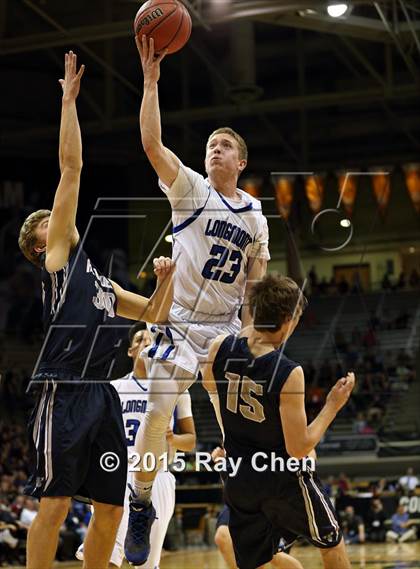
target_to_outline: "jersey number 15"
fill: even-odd
[[[244,418],[260,423],[265,420],[264,407],[251,393],[254,393],[259,396],[263,396],[263,386],[255,382],[247,376],[242,377],[238,374],[227,372],[225,376],[229,383],[228,385],[226,406],[229,411],[236,414],[238,411],[238,401],[239,395],[244,404],[239,404],[239,411]]]

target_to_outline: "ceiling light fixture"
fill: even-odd
[[[347,13],[349,9],[349,5],[346,3],[330,3],[327,8],[328,15],[331,17],[335,18],[339,18],[343,16]]]

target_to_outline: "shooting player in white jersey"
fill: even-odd
[[[160,76],[160,65],[165,53],[155,57],[153,39],[147,42],[144,35],[141,41],[136,38],[144,74],[144,89],[140,115],[140,127],[143,146],[149,160],[159,177],[161,188],[171,202],[174,240],[173,257],[178,265],[174,283],[174,301],[170,314],[168,326],[156,326],[153,346],[148,350],[149,374],[153,379],[149,399],[153,405],[142,423],[137,450],[142,457],[148,451],[159,457],[165,448],[165,432],[179,395],[193,383],[198,375],[199,365],[206,360],[209,342],[220,333],[238,333],[241,324],[237,314],[242,304],[242,325],[246,326],[250,321],[246,298],[249,284],[263,278],[269,257],[267,221],[262,214],[260,202],[237,188],[237,181],[247,162],[247,149],[244,140],[230,128],[218,129],[210,135],[206,148],[205,167],[208,178],[184,166],[174,153],[165,147],[161,138],[161,126],[157,84]],[[125,545],[126,558],[133,564],[141,564],[147,559],[149,544],[148,533],[156,516],[150,499],[155,472],[136,472],[131,505],[129,525]]]
[[[144,359],[139,356],[142,350],[150,345],[151,338],[143,323],[139,322],[133,325],[129,331],[129,344],[128,355],[133,361],[133,370],[126,377],[111,382],[119,394],[126,436],[127,447],[129,458],[133,451],[141,422],[147,409],[150,381],[147,377]],[[175,476],[167,470],[159,469],[153,487],[152,496],[157,518],[152,527],[150,538],[151,549],[147,562],[141,566],[145,569],[158,569],[160,561],[164,539],[175,507]],[[177,405],[166,434],[168,458],[169,465],[176,451],[189,452],[193,450],[196,444],[195,427],[192,412],[190,395],[187,390],[179,397]],[[129,505],[129,489],[127,485],[124,506],[124,511],[110,560],[110,567],[121,567],[124,559],[124,541],[128,525]],[[130,467],[134,469],[137,461],[134,455],[129,463],[128,484],[132,484],[132,473]],[[83,560],[83,543],[77,551],[76,556],[79,560]],[[177,434],[173,433],[176,428]]]

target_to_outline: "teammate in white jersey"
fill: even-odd
[[[144,359],[140,357],[141,351],[152,343],[150,336],[143,323],[139,322],[130,328],[129,335],[129,346],[128,355],[133,359],[133,371],[123,378],[111,382],[119,394],[126,436],[129,459],[128,484],[132,484],[132,469],[136,467],[137,460],[134,451],[136,439],[139,434],[139,427],[147,410],[150,385],[150,379],[146,377],[146,371]],[[159,469],[153,488],[152,496],[157,518],[151,529],[150,540],[150,552],[147,562],[142,565],[142,569],[158,569],[164,540],[175,506],[175,476],[167,470]],[[174,455],[177,450],[188,452],[194,449],[196,442],[195,428],[192,414],[191,399],[189,394],[186,390],[179,398],[166,435],[168,457],[167,464],[171,462]],[[124,559],[124,541],[127,530],[129,510],[129,489],[127,485],[123,514],[110,560],[110,567],[121,567]],[[83,543],[77,551],[76,556],[79,560],[83,560]],[[174,433],[175,427],[179,434]]]
[[[165,54],[155,57],[152,38],[148,44],[144,35],[141,41],[137,39],[144,75],[144,89],[140,117],[142,143],[149,160],[159,177],[160,186],[171,202],[174,240],[173,258],[178,265],[174,283],[174,301],[167,326],[156,326],[153,346],[148,350],[149,374],[153,378],[149,399],[152,404],[142,424],[137,450],[142,457],[151,451],[158,458],[165,448],[165,432],[179,395],[193,383],[198,374],[199,366],[206,361],[209,342],[221,333],[238,334],[241,324],[237,314],[242,305],[242,326],[248,325],[251,320],[246,299],[249,286],[264,276],[269,255],[267,222],[261,211],[260,202],[237,188],[237,181],[247,162],[247,148],[243,139],[230,128],[218,129],[210,135],[206,148],[205,167],[208,178],[184,166],[176,156],[162,144],[157,82],[160,74],[160,64]],[[151,501],[151,492],[155,472],[136,472],[129,527],[125,544],[126,559],[135,564],[140,564],[147,559],[148,536],[155,514]]]

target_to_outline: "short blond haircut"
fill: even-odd
[[[51,210],[41,209],[30,214],[25,220],[20,230],[18,242],[19,247],[24,255],[30,262],[39,267],[41,267],[40,253],[35,251],[35,247],[37,242],[37,238],[35,232],[40,222],[51,215]]]
[[[245,141],[239,134],[229,127],[221,127],[213,132],[209,137],[208,141],[214,136],[218,134],[227,134],[233,137],[236,141],[238,146],[239,156],[239,160],[248,160],[248,150]]]

